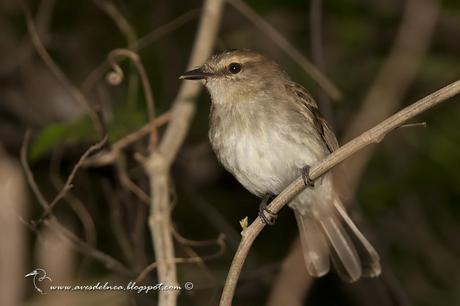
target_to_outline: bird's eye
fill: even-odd
[[[240,65],[242,64],[236,63],[231,63],[228,67],[229,72],[233,73],[231,74],[236,74],[241,71],[242,66]]]

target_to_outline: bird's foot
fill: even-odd
[[[268,202],[275,196],[273,194],[267,193],[262,199],[262,200],[259,206],[259,212],[258,214],[264,224],[270,225],[274,225],[277,218],[277,214],[271,211],[267,206]]]
[[[309,175],[310,170],[310,166],[309,165],[305,165],[301,170],[301,174],[305,185],[309,187],[314,187],[314,182],[310,177],[310,173]]]

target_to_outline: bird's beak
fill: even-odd
[[[29,273],[24,276],[24,278],[38,274],[34,271],[33,271]]]
[[[194,69],[186,72],[182,74],[179,78],[179,79],[192,80],[200,80],[205,79],[213,74],[206,72],[200,67],[201,68]]]

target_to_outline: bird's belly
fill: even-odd
[[[276,129],[266,131],[263,135],[252,133],[242,133],[238,135],[229,135],[221,144],[218,154],[219,159],[226,169],[231,172],[242,185],[251,192],[259,196],[269,193],[274,194],[278,194],[290,183],[300,175],[300,169],[307,164],[311,164],[318,160],[317,156],[306,147],[292,142],[281,135]]]

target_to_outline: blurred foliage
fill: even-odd
[[[44,157],[44,154],[49,153],[57,145],[61,145],[65,143],[65,145],[76,145],[82,141],[89,140],[90,136],[94,141],[95,130],[93,124],[87,116],[71,122],[52,123],[42,129],[32,145],[30,151],[30,158],[32,162]]]
[[[40,158],[44,157],[44,154],[49,153],[57,145],[62,145],[71,146],[83,142],[88,143],[97,141],[98,134],[88,116],[84,116],[74,121],[57,123],[51,123],[41,130],[35,139],[30,151],[30,155],[31,161],[35,161]],[[114,108],[113,118],[107,126],[108,130],[109,142],[112,143],[126,135],[138,129],[144,125],[146,121],[146,112],[143,110],[134,110],[124,105],[119,106]]]

